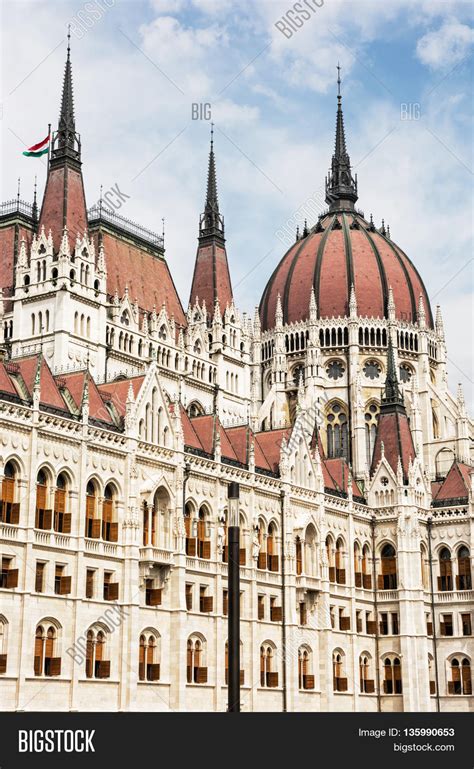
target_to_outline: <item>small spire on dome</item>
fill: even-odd
[[[385,237],[386,235],[386,231],[384,219],[382,219],[382,224],[380,230],[381,234]]]
[[[386,235],[389,240],[391,240],[390,229],[389,225],[387,223],[386,231]]]
[[[297,225],[296,230],[296,241],[299,241],[300,237],[300,232],[299,225]]]
[[[382,398],[382,403],[386,405],[390,404],[393,405],[403,405],[403,397],[399,386],[396,368],[395,359],[391,335],[390,333],[388,336],[387,363],[387,372],[384,391]]]
[[[276,310],[275,314],[275,318],[276,326],[280,326],[280,328],[283,324],[283,315],[280,292],[279,294],[278,292]]]
[[[370,214],[370,220],[368,228],[369,231],[374,232],[376,228],[375,227],[372,214]]]
[[[420,292],[419,298],[418,309],[418,323],[420,328],[426,328],[426,316],[423,296]]]
[[[304,226],[302,235],[304,239],[305,238],[308,236],[309,232],[307,224],[307,219],[305,219],[304,222]]]

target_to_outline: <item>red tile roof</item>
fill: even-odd
[[[88,375],[88,385],[89,413],[90,417],[110,424],[114,423],[110,413],[107,409],[101,396],[97,386],[92,378]],[[85,371],[73,373],[64,375],[60,377],[65,383],[77,407],[80,408],[82,403],[86,375]]]
[[[70,244],[73,245],[77,235],[81,237],[87,229],[87,219],[85,195],[82,176],[81,172],[65,164],[60,167],[50,169],[47,179],[39,222],[39,228],[44,225],[46,235],[51,228],[55,252],[59,250],[64,224],[67,225]]]
[[[469,495],[470,483],[470,476],[474,469],[466,464],[455,461],[451,467],[446,477],[439,487],[436,493],[433,497],[433,501],[437,502],[454,499],[467,499]]]
[[[385,457],[396,474],[400,457],[404,478],[407,479],[409,462],[415,459],[415,449],[406,413],[404,407],[398,407],[393,410],[385,413],[382,408],[379,418],[371,468],[372,475],[381,458],[382,444],[383,442]]]
[[[136,399],[143,383],[145,377],[142,375],[133,378],[123,379],[113,382],[107,382],[97,386],[98,393],[100,394],[101,400],[106,399],[110,396],[110,400],[119,415],[124,417],[126,409],[126,405],[130,384],[131,382],[135,400]]]
[[[43,357],[41,362],[40,377],[40,404],[65,411],[69,411],[52,374],[49,367]],[[38,355],[16,359],[12,361],[18,365],[20,373],[28,392],[30,398],[32,398],[35,379],[38,363]]]
[[[207,311],[212,314],[216,299],[219,300],[221,311],[224,312],[226,306],[231,304],[233,296],[226,251],[225,247],[223,247],[213,242],[206,245],[200,245],[197,251],[190,297],[190,302],[193,306],[198,297],[199,303],[206,302]]]

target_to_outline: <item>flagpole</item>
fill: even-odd
[[[51,129],[51,123],[49,123],[48,126],[48,134],[49,138],[48,147],[48,165],[47,174],[49,177],[50,160],[51,146],[52,142]]]

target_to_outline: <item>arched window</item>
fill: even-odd
[[[275,648],[272,642],[266,641],[260,646],[260,681],[261,687],[268,688],[273,688],[278,687],[278,673],[275,669]]]
[[[362,587],[362,572],[361,555],[360,544],[356,541],[354,544],[354,563],[355,585],[357,587]]]
[[[149,544],[166,548],[170,547],[171,530],[170,519],[170,499],[168,491],[163,487],[159,487],[154,494],[153,501],[151,505],[144,501],[143,514],[143,545]]]
[[[445,591],[453,591],[453,579],[452,568],[451,551],[446,547],[442,547],[439,553],[439,570],[440,572],[438,578],[438,590],[443,592]]]
[[[326,417],[327,451],[328,458],[343,457],[348,458],[348,421],[346,409],[338,402],[334,402],[329,405]]]
[[[0,521],[4,523],[13,524],[19,524],[20,504],[16,501],[18,492],[17,475],[16,467],[12,461],[8,461],[5,465],[4,470],[4,474],[1,486],[0,511]]]
[[[334,541],[331,535],[327,535],[325,542],[326,554],[328,564],[329,576],[329,582],[336,582],[336,573],[334,557],[335,548],[334,547]]]
[[[118,524],[116,520],[116,492],[114,486],[109,483],[105,488],[104,493],[104,497],[102,505],[102,537],[104,541],[117,542],[118,538]]]
[[[339,649],[333,652],[333,688],[334,692],[347,692],[347,677],[344,676],[344,655]]]
[[[211,559],[210,524],[210,515],[206,506],[202,505],[199,510],[197,525],[197,552],[199,558],[206,559]]]
[[[315,679],[312,673],[312,653],[309,647],[303,646],[298,649],[298,683],[299,689],[307,690],[311,690],[315,688]]]
[[[344,544],[343,539],[339,537],[336,543],[335,558],[336,580],[337,584],[345,584],[346,582],[345,560],[344,549]]]
[[[391,544],[387,544],[382,547],[381,554],[381,573],[378,578],[378,588],[381,590],[393,590],[397,589],[397,576],[396,553],[394,548]]]
[[[362,584],[365,589],[372,589],[372,580],[370,558],[370,549],[368,544],[364,544],[362,551]]]
[[[470,660],[465,657],[456,657],[451,660],[450,671],[451,679],[448,683],[448,693],[451,695],[472,695],[472,684]]]
[[[436,681],[434,669],[434,659],[432,655],[428,653],[428,663],[429,683],[430,695],[436,694]]]
[[[309,576],[316,576],[317,570],[318,553],[317,552],[317,535],[315,527],[311,522],[306,529],[305,536],[303,552],[303,564],[302,564],[304,573]]]
[[[276,573],[279,569],[279,563],[278,548],[276,538],[276,523],[271,522],[268,527],[266,543],[267,549],[267,569]]]
[[[365,411],[366,450],[367,464],[370,467],[372,461],[372,457],[375,444],[375,440],[377,431],[377,426],[379,414],[379,406],[373,402],[368,404]]]
[[[205,652],[205,639],[194,635],[188,639],[187,646],[187,683],[203,684],[208,682],[208,670],[205,664],[204,654]]]
[[[427,591],[429,588],[428,570],[427,566],[428,562],[427,551],[425,545],[421,542],[420,549],[421,575],[423,588]]]
[[[107,654],[106,633],[100,629],[92,628],[87,631],[86,652],[86,678],[96,678],[101,679],[110,677],[110,660],[106,660]]]
[[[95,481],[92,480],[88,482],[86,490],[86,521],[85,536],[89,538],[100,538],[101,528],[101,523],[98,508],[98,489]]]
[[[160,667],[158,642],[159,640],[155,634],[151,632],[145,632],[140,636],[139,649],[139,681],[158,681],[160,678]]]
[[[303,569],[303,549],[301,539],[297,535],[295,544],[296,558],[296,574],[301,576]]]
[[[31,333],[33,337],[35,334],[35,313],[31,314]]]
[[[52,625],[38,625],[36,629],[35,638],[34,663],[34,676],[56,676],[61,674],[61,658],[56,656],[57,632],[56,628]]]
[[[359,667],[360,689],[361,693],[369,694],[374,693],[375,689],[374,681],[370,674],[370,657],[366,652],[360,656],[359,661]]]
[[[458,590],[472,590],[472,582],[470,560],[470,554],[469,549],[463,545],[458,549],[458,575],[456,579],[456,586]]]
[[[52,526],[52,512],[49,497],[49,479],[45,471],[43,469],[38,472],[37,477],[35,527],[41,529],[50,530]]]
[[[65,473],[60,473],[57,478],[54,499],[54,530],[61,533],[71,533],[71,515],[67,508],[68,506],[68,479]]]
[[[454,451],[445,447],[436,454],[435,461],[435,465],[436,477],[439,481],[445,478],[455,459]]]
[[[8,657],[7,652],[7,638],[8,622],[6,618],[2,615],[0,615],[0,674],[5,674],[7,671],[7,661]]]
[[[401,694],[402,692],[401,663],[399,657],[391,658],[386,657],[383,665],[384,673],[383,690],[385,694]]]

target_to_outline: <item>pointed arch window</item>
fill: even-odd
[[[0,521],[4,523],[15,524],[19,524],[20,504],[16,501],[18,493],[18,474],[15,465],[10,461],[5,464],[3,480],[1,486],[0,509]]]
[[[106,660],[107,654],[106,635],[104,631],[92,628],[87,632],[86,651],[86,677],[101,679],[110,677],[110,660]]]
[[[111,484],[107,484],[104,491],[104,498],[102,504],[102,536],[103,540],[111,542],[117,542],[118,538],[118,524],[116,520],[116,492],[114,486]]]
[[[40,470],[37,475],[36,498],[35,527],[39,529],[50,530],[52,526],[52,511],[49,499],[50,493],[49,482],[49,478],[44,470]]]
[[[339,651],[335,651],[333,654],[333,688],[334,692],[346,692],[348,688],[347,683],[347,677],[344,676],[344,657],[343,653]]]
[[[374,679],[370,677],[370,659],[368,654],[362,654],[359,659],[360,689],[361,693],[370,694],[374,693],[375,689]]]
[[[451,660],[450,671],[451,679],[448,683],[448,694],[453,695],[472,695],[472,681],[470,660],[466,657],[456,657]]]
[[[260,683],[262,688],[274,688],[278,687],[278,672],[274,669],[275,665],[275,648],[271,642],[264,642],[260,648]]]
[[[187,683],[203,684],[207,683],[208,675],[208,670],[204,663],[205,641],[200,637],[192,636],[188,639],[187,646]]]
[[[401,665],[399,657],[393,658],[386,658],[384,662],[384,674],[383,689],[385,694],[402,694],[402,688]]]
[[[101,521],[99,515],[99,498],[97,485],[95,481],[92,480],[88,482],[86,490],[86,519],[85,536],[89,538],[100,538],[101,530]]]
[[[439,557],[439,566],[438,587],[438,592],[453,591],[453,574],[451,554],[450,550],[446,547],[444,547],[440,550]]]
[[[65,473],[60,473],[57,478],[56,482],[56,486],[54,494],[54,518],[53,527],[56,532],[68,534],[71,532],[71,515],[68,509],[68,479]]]
[[[158,681],[160,678],[160,663],[158,659],[159,650],[157,637],[152,633],[144,633],[140,636],[139,649],[139,681]]]
[[[396,552],[394,547],[390,544],[383,545],[381,552],[381,573],[378,578],[378,588],[381,590],[393,590],[397,589],[397,575]]]
[[[472,581],[470,559],[470,550],[464,545],[458,549],[458,575],[456,579],[457,584],[456,586],[458,590],[472,590]]]
[[[343,457],[348,458],[348,423],[347,410],[338,402],[333,402],[329,407],[326,416],[327,452],[328,458],[332,458]]]
[[[34,661],[34,676],[56,676],[61,674],[61,657],[55,656],[56,652],[57,638],[57,629],[52,625],[47,626],[43,625],[38,625],[36,629],[35,638]]]
[[[311,690],[315,688],[315,678],[312,672],[312,652],[308,647],[304,646],[299,648],[298,653],[298,683],[299,689],[306,690]]]

